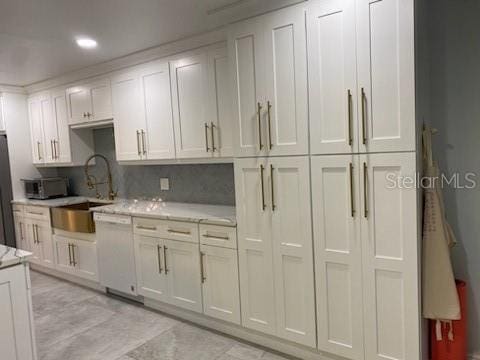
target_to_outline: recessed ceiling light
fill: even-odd
[[[97,47],[97,43],[94,39],[88,38],[77,38],[76,41],[77,45],[82,48],[88,49],[92,49]]]

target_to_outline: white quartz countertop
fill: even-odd
[[[27,199],[21,199],[13,200],[12,203],[13,204],[32,206],[51,207],[56,207],[68,205],[75,204],[87,201],[92,201],[92,199],[86,197],[73,196],[67,197],[52,199],[43,200]],[[103,200],[95,200],[96,202]]]
[[[14,248],[9,247],[4,245],[0,245],[0,269],[21,263],[25,262],[32,254],[30,252]]]
[[[152,201],[130,200],[120,200],[114,204],[105,206],[95,207],[93,211],[102,213],[115,214],[171,220],[182,221],[206,223],[210,224],[228,226],[236,226],[236,220],[235,207],[231,206],[197,204],[172,202]]]

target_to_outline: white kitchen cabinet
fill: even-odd
[[[233,132],[232,109],[231,85],[227,49],[224,47],[216,49],[208,50],[208,69],[209,95],[209,108],[210,132],[208,140],[214,157],[233,157]]]
[[[362,255],[360,229],[360,221],[362,215],[360,200],[360,178],[359,157],[354,155],[336,155],[334,156],[316,156],[311,159],[313,219],[314,233],[317,312],[318,346],[320,350],[357,360],[364,358],[363,331]]]
[[[229,31],[229,52],[232,64],[231,76],[234,80],[233,95],[235,147],[237,156],[290,155],[308,154],[308,116],[307,93],[307,69],[305,19],[304,6],[297,6],[288,8],[232,25]]]
[[[26,239],[30,246],[30,250],[33,254],[31,261],[39,265],[52,268],[54,267],[54,255],[52,237],[51,228],[49,222],[42,221],[25,218]]]
[[[29,98],[28,101],[28,110],[30,122],[31,139],[32,153],[33,164],[43,164],[45,161],[45,147],[43,125],[43,110],[48,109],[49,105],[49,101],[47,96],[44,94],[42,94],[37,96]]]
[[[327,0],[310,2],[307,13],[308,48],[310,110],[310,129],[311,153],[316,154],[352,153],[358,151],[359,141],[358,135],[356,62],[355,13],[355,0]]]
[[[134,236],[137,280],[138,293],[145,297],[164,302],[169,302],[169,296],[167,279],[168,273],[165,273],[164,262],[164,240],[154,237],[140,235],[136,233]]]
[[[29,268],[27,264],[20,264],[18,265],[0,269],[0,320],[0,334],[2,334],[2,359],[29,360],[37,360],[34,332],[33,315],[31,301],[31,297]]]
[[[97,122],[112,119],[112,104],[111,97],[110,80],[106,78],[104,79],[99,79],[86,84],[80,84],[72,86],[66,90],[68,113],[69,124],[74,125],[91,122]]]
[[[243,326],[266,333],[274,335],[276,331],[276,302],[274,288],[273,257],[271,233],[272,225],[270,213],[266,209],[266,193],[268,189],[265,178],[266,174],[267,162],[265,158],[250,158],[235,161],[236,206],[240,281],[242,312],[242,322]]]
[[[73,274],[75,273],[75,268],[72,259],[71,244],[69,238],[60,237],[54,234],[54,245],[55,265],[57,270],[68,273]]]
[[[70,131],[68,123],[66,101],[65,91],[61,89],[52,92],[51,95],[53,111],[53,120],[51,125],[51,129],[49,132],[45,127],[45,136],[47,143],[49,138],[51,139],[53,150],[52,162],[67,163],[72,162],[72,154],[70,138]],[[47,132],[49,135],[51,131],[51,137],[47,136]],[[78,148],[74,149],[78,151]]]
[[[113,104],[117,158],[118,161],[175,159],[175,147],[171,104],[170,79],[168,63],[163,61],[155,61],[112,77],[112,98]]]
[[[167,277],[169,296],[169,302],[173,305],[185,308],[192,311],[202,312],[203,308],[202,303],[202,297],[200,269],[200,256],[198,243],[196,244],[172,240],[164,240],[164,270]]]
[[[200,245],[201,266],[203,297],[203,310],[206,315],[229,322],[240,324],[241,319],[240,308],[240,300],[238,270],[238,257],[236,249],[223,248],[214,246]]]
[[[420,359],[419,300],[419,292],[417,202],[417,191],[406,178],[415,179],[416,171],[416,158],[415,153],[385,154],[360,155],[360,166],[362,170],[360,180],[361,198],[361,231],[363,278],[364,314],[365,342],[365,358],[370,360],[391,359]]]
[[[271,229],[275,286],[275,296],[277,327],[276,335],[285,339],[311,347],[316,347],[314,286],[313,251],[311,221],[309,167],[309,159],[305,157],[269,158],[268,169],[265,179],[268,180],[270,189],[268,210],[271,214]]]
[[[16,247],[23,250],[30,250],[30,245],[27,238],[26,233],[26,227],[25,220],[23,216],[24,215],[17,214],[14,210],[14,223],[16,242]]]
[[[208,82],[208,67],[207,54],[203,53],[202,54],[194,55],[176,60],[170,62],[171,83],[173,116],[174,120],[176,152],[178,158],[189,158],[210,157],[213,150],[209,141],[211,121],[209,117]]]

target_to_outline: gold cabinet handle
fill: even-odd
[[[261,119],[261,112],[262,106],[260,102],[257,102],[257,111],[258,127],[259,145],[259,150],[262,150],[263,148],[262,138]]]
[[[206,279],[204,267],[204,260],[205,254],[204,252],[200,252],[200,264],[201,278],[201,282],[204,283],[205,283]]]
[[[270,164],[270,176],[271,194],[271,201],[272,211],[274,211],[276,209],[274,191],[274,168],[272,164]]]
[[[266,207],[265,200],[264,182],[264,166],[262,165],[260,165],[260,170],[261,188],[261,195],[262,207],[262,211],[264,211]]]
[[[217,236],[206,234],[201,235],[205,238],[215,239],[222,240],[228,240],[231,239],[227,236]]]
[[[218,149],[215,146],[215,137],[214,130],[215,126],[213,122],[211,122],[210,128],[211,132],[212,148],[212,152],[214,152]]]
[[[205,145],[206,143],[205,147],[207,153],[208,152],[210,151],[208,137],[208,133],[209,127],[207,123],[204,124],[205,136]]]
[[[51,142],[51,156],[52,160],[55,160],[54,148],[53,141],[52,139]]]
[[[53,140],[54,156],[55,159],[59,159],[59,152],[57,150],[57,144],[60,143],[56,140]]]
[[[161,259],[161,252],[162,246],[158,245],[157,246],[157,252],[158,264],[158,268],[159,274],[162,274],[163,268],[162,270]]]
[[[32,232],[33,240],[34,244],[36,244],[35,229],[35,225],[32,225]]]
[[[68,249],[69,261],[69,265],[72,266],[72,262],[71,249],[71,245],[72,244],[68,243]]]
[[[348,89],[347,93],[347,97],[348,117],[348,137],[349,135],[348,141],[350,146],[352,146],[353,142],[352,129],[352,96],[351,91],[352,90]]]
[[[140,135],[140,131],[138,130],[136,131],[137,139],[137,147],[138,155],[140,156],[142,154],[140,146],[140,138],[139,140]]]
[[[27,212],[28,214],[35,215],[39,215],[39,216],[44,214],[40,212],[28,211]]]
[[[40,147],[41,143],[40,141],[37,141],[37,148],[38,156],[38,160],[42,160],[41,151]]]
[[[165,246],[163,247],[164,259],[164,269],[165,275],[167,275],[169,271],[167,267],[167,252],[168,248]]]
[[[364,217],[367,218],[368,218],[369,211],[368,202],[368,196],[367,189],[368,191],[368,186],[367,181],[368,183],[368,170],[366,162],[364,162],[363,165],[363,170],[364,196]]]
[[[147,153],[146,146],[146,133],[142,128],[141,132],[142,144],[143,154],[145,155]]]
[[[73,244],[71,244],[72,252],[72,265],[75,267],[77,264],[75,256],[75,245]]]
[[[88,117],[87,116],[86,112],[84,112],[83,115],[84,118]]]
[[[136,228],[140,230],[156,231],[157,229],[156,227],[152,226],[136,225]]]
[[[191,231],[186,231],[188,230],[182,231],[184,230],[167,229],[167,232],[175,234],[187,235],[191,235]]]
[[[38,225],[35,225],[35,231],[37,244],[41,244],[39,243],[41,242],[39,236]]]
[[[269,149],[272,149],[273,146],[271,132],[271,109],[272,105],[271,105],[270,101],[267,101],[267,109],[268,127],[269,147]]]
[[[354,193],[353,174],[353,165],[351,162],[349,165],[349,170],[350,188],[350,197],[351,213],[351,217],[354,218],[355,216],[355,212]]]
[[[367,141],[367,131],[366,126],[367,128],[366,119],[366,96],[364,88],[362,86],[361,91],[361,103],[362,123],[362,143],[365,145]]]
[[[23,224],[22,222],[21,222],[19,222],[20,237],[21,241],[24,241]]]

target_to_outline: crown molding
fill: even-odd
[[[8,93],[25,94],[27,93],[26,89],[24,87],[18,86],[8,85],[0,84],[0,95],[3,93]]]
[[[221,42],[225,42],[227,38],[226,26],[218,29],[201,34],[166,43],[155,47],[146,49],[117,58],[80,69],[49,79],[28,85],[23,88],[26,93],[30,94],[56,87],[63,86],[79,81],[100,76],[132,66],[165,57],[172,56],[176,54]]]

